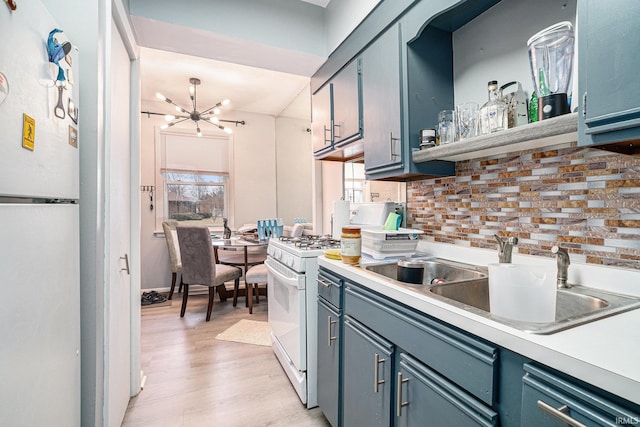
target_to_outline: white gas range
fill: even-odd
[[[340,247],[340,242],[328,236],[304,236],[294,239],[283,238],[270,240],[267,252],[268,256],[265,262],[268,269],[268,319],[271,330],[274,352],[303,403],[309,408],[317,407],[317,298],[318,256],[323,255],[324,249]]]

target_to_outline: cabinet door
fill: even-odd
[[[469,427],[486,426],[496,426],[498,422],[498,414],[437,373],[410,356],[403,353],[399,356],[400,360],[397,374],[395,407],[397,426]]]
[[[627,407],[621,405],[620,399],[601,391],[584,388],[579,384],[571,379],[559,376],[535,364],[526,363],[524,367],[525,373],[523,380],[521,426],[549,427],[558,427],[570,425],[577,426],[595,426],[636,425],[640,423],[639,406],[631,404]]]
[[[393,396],[392,374],[393,370],[393,345],[358,323],[353,319],[347,317],[344,324],[343,355],[343,394],[345,398],[343,402],[343,426],[388,426],[391,422],[391,403]]]
[[[333,136],[334,146],[338,148],[344,145],[362,137],[362,123],[361,96],[362,90],[360,66],[360,59],[352,61],[331,80],[333,87]]]
[[[640,20],[640,3],[636,0],[621,0],[614,2],[605,2],[598,0],[582,0],[578,3],[579,35],[578,40],[580,112],[579,117],[579,135],[581,145],[599,144],[623,141],[640,137],[640,80],[637,75],[640,60],[636,52],[640,42],[640,32],[637,25]]]
[[[312,95],[312,143],[314,154],[318,155],[324,152],[329,151],[332,147],[332,85],[328,83]]]
[[[403,154],[403,145],[401,135],[401,112],[400,101],[401,48],[400,25],[396,24],[388,30],[365,51],[362,56],[363,79],[364,133],[365,170],[368,174],[395,165],[402,168]]]
[[[340,389],[339,385],[340,329],[340,315],[321,300],[318,300],[318,323],[317,350],[318,354],[317,361],[318,366],[317,373],[318,374],[317,383],[318,404],[327,419],[333,427],[338,427],[339,423],[339,409]]]

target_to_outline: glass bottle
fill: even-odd
[[[230,239],[231,237],[231,230],[228,226],[228,220],[227,218],[223,218],[223,227],[224,229],[223,234],[223,238],[226,239]]]
[[[500,100],[498,93],[498,85],[497,81],[488,81],[488,101],[480,108],[480,130],[482,135],[500,131],[507,129],[508,125],[508,121],[507,106],[504,102]]]
[[[538,120],[538,99],[536,91],[534,90],[532,94],[531,99],[529,103],[529,123],[537,122]]]

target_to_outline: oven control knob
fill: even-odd
[[[289,267],[293,267],[294,263],[294,259],[292,255],[288,255],[286,258],[286,263]]]

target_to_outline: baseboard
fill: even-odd
[[[208,288],[203,286],[195,286],[190,288],[189,295],[197,295],[208,294]],[[142,288],[140,291],[145,292],[153,291],[154,290],[159,293],[168,295],[170,290],[170,286],[166,287],[150,288]],[[229,298],[233,297],[234,282],[228,282],[224,284],[227,291],[227,297]],[[239,291],[239,296],[245,297],[245,286],[244,281],[241,280]],[[259,289],[259,295],[261,296],[266,295],[266,287],[262,286]],[[179,286],[177,283],[174,292],[174,298],[178,292]]]

